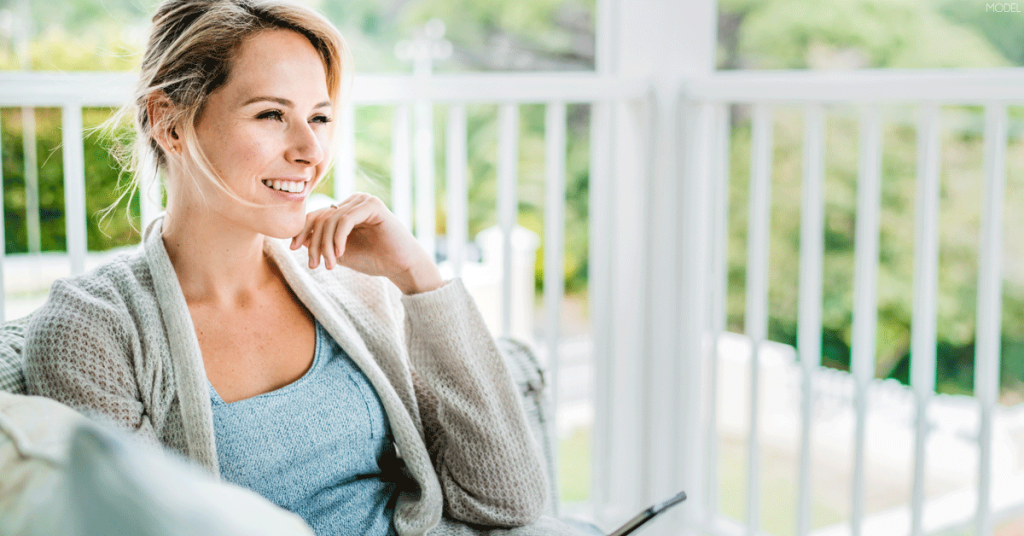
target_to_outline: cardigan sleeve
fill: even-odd
[[[123,315],[112,306],[66,281],[59,280],[53,284],[47,303],[35,313],[26,333],[25,350],[25,371],[27,387],[30,394],[45,396],[67,405],[94,419],[130,431],[154,443],[159,443],[153,427],[144,410],[129,353],[124,340]]]
[[[471,523],[502,527],[523,526],[539,518],[546,500],[547,486],[540,453],[528,426],[520,397],[495,343],[473,301],[460,280],[456,279],[437,290],[400,298],[405,311],[405,333],[426,442],[443,490],[446,512],[452,518]]]
[[[487,330],[471,296],[458,278],[434,291],[401,297],[414,384],[427,444],[444,496],[446,516],[469,523],[498,527],[516,527],[535,522],[540,516],[546,502],[547,486],[540,450],[532,437],[520,399],[493,337]]]

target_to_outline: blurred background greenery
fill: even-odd
[[[719,69],[979,68],[1024,66],[1024,15],[986,12],[984,2],[972,0],[719,0]],[[594,0],[521,0],[513,3],[481,0],[307,0],[334,20],[351,44],[359,73],[409,72],[412,67],[395,57],[395,45],[433,17],[445,21],[454,54],[435,65],[435,71],[591,70],[594,64]],[[937,383],[940,393],[972,393],[979,212],[981,203],[981,109],[946,106],[943,110],[939,326]],[[9,0],[0,3],[0,68],[67,71],[130,70],[136,67],[154,2],[138,0]],[[912,106],[885,108],[882,225],[879,285],[878,376],[908,381],[913,269],[914,198],[916,174],[916,115]],[[841,370],[849,367],[857,158],[857,110],[833,106],[827,110],[824,364]],[[770,302],[772,340],[795,343],[799,238],[802,121],[799,110],[780,108],[775,115]],[[1024,401],[1024,246],[1019,230],[1024,228],[1024,155],[1021,145],[1024,110],[1012,108],[1006,203],[1003,323],[1003,404]],[[565,266],[568,295],[585,299],[588,243],[587,220],[589,107],[572,105],[569,116],[568,176]],[[732,108],[729,326],[742,332],[750,139],[749,109]],[[495,222],[497,131],[495,106],[469,106],[470,236]],[[59,109],[39,109],[34,111],[38,135],[41,241],[43,252],[65,249]],[[0,109],[7,253],[27,252],[21,108]],[[390,199],[391,108],[363,107],[356,110],[358,187]],[[543,107],[521,107],[519,224],[543,234]],[[88,208],[90,215],[117,199],[118,169],[107,153],[108,141],[94,134],[85,140]],[[138,200],[129,207],[126,200],[105,222],[89,217],[89,250],[103,250],[137,241]],[[444,106],[435,107],[438,177],[444,177]],[[444,234],[444,184],[438,181],[438,232]],[[86,126],[101,124],[110,110],[86,110]],[[541,255],[537,255],[537,290],[542,290]]]

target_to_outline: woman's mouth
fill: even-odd
[[[283,192],[296,193],[302,193],[305,189],[306,181],[276,180],[262,180],[262,183],[269,188]]]

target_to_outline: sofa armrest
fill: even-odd
[[[520,393],[527,418],[534,439],[542,453],[549,486],[548,501],[543,514],[554,517],[558,516],[559,495],[557,481],[555,427],[555,415],[547,386],[544,367],[540,363],[535,353],[527,344],[515,339],[502,337],[497,339],[498,347],[502,354]]]
[[[26,385],[23,370],[23,350],[25,332],[32,315],[9,321],[0,326],[0,391],[8,392],[21,395],[26,393]]]

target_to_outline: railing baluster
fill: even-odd
[[[24,161],[25,200],[28,247],[29,252],[36,254],[41,253],[41,233],[38,173],[37,139],[35,109],[27,106],[21,108],[23,130],[22,137]]]
[[[498,198],[497,203],[499,226],[502,232],[502,285],[502,334],[506,336],[510,335],[513,315],[512,301],[513,257],[513,235],[517,221],[518,203],[516,192],[517,187],[518,167],[519,107],[515,104],[501,104],[499,112]]]
[[[418,101],[414,107],[415,176],[415,233],[417,238],[431,256],[435,254],[436,225],[435,192],[435,169],[433,123],[433,104],[428,101]]]
[[[760,385],[760,366],[759,359],[761,346],[767,337],[768,314],[767,309],[768,287],[769,233],[771,218],[771,188],[773,145],[771,108],[765,104],[756,104],[753,111],[751,169],[749,196],[748,255],[746,295],[745,331],[751,345],[750,354],[749,448],[748,477],[747,533],[752,536],[759,531],[760,517],[759,421],[758,417]]]
[[[391,166],[392,180],[391,185],[392,209],[400,221],[404,223],[409,230],[413,229],[412,210],[411,145],[411,123],[409,106],[405,104],[395,106],[392,127],[392,145]]]
[[[877,319],[877,279],[879,251],[880,190],[881,176],[881,126],[880,111],[877,105],[868,105],[861,111],[855,242],[855,263],[854,302],[851,353],[851,371],[854,379],[855,433],[852,509],[852,536],[860,536],[864,514],[866,417],[868,408],[867,389],[875,373],[875,362]]]
[[[564,102],[547,103],[545,119],[545,178],[546,192],[544,214],[544,297],[547,319],[545,327],[547,342],[547,366],[549,373],[552,400],[558,401],[559,373],[559,346],[561,311],[565,283],[564,264],[564,249],[566,196],[567,107]]]
[[[811,495],[811,448],[814,377],[821,362],[824,234],[824,121],[822,104],[815,103],[805,107],[803,153],[803,194],[801,216],[798,334],[798,348],[802,377],[802,415],[798,501],[797,536],[806,536],[810,529]]]
[[[718,514],[719,486],[717,410],[718,384],[718,342],[726,329],[728,284],[728,238],[730,179],[730,148],[731,128],[729,108],[727,104],[716,104],[714,111],[714,135],[712,155],[713,174],[712,178],[714,206],[713,211],[712,267],[711,272],[712,295],[709,309],[711,317],[708,324],[711,330],[710,358],[708,362],[708,384],[706,405],[708,409],[705,452],[707,456],[706,511],[709,526]]]
[[[929,105],[921,108],[918,132],[918,155],[914,274],[914,297],[911,350],[911,381],[916,403],[916,420],[914,466],[911,505],[911,536],[922,536],[924,494],[928,429],[927,410],[935,389],[936,361],[937,288],[938,284],[939,240],[938,236],[940,187],[939,182],[939,110],[937,106]]]
[[[985,110],[984,162],[985,188],[980,236],[976,346],[975,351],[975,395],[980,406],[978,499],[976,518],[976,534],[987,535],[992,533],[993,525],[991,508],[992,462],[992,424],[993,412],[998,402],[1000,375],[1000,352],[1002,277],[1001,273],[1003,208],[1006,174],[1007,114],[1005,105],[988,105]]]
[[[162,210],[162,190],[154,155],[151,151],[147,151],[145,158],[138,173],[139,189],[140,214],[142,222],[141,229],[144,233],[147,227],[159,214]]]
[[[591,501],[595,514],[599,514],[610,506],[611,444],[614,432],[609,425],[611,421],[612,347],[614,342],[612,302],[613,274],[611,270],[614,232],[612,191],[611,184],[612,122],[613,104],[609,102],[596,102],[591,108],[589,170],[590,176],[588,205],[589,209],[589,236],[609,239],[589,241],[588,262],[590,269],[588,280],[589,307],[594,353],[594,420],[591,468]]]
[[[345,199],[355,192],[355,173],[356,169],[355,148],[355,107],[349,102],[345,106],[341,114],[340,132],[336,133],[337,153],[334,174],[334,198],[339,202]]]
[[[667,443],[668,449],[649,449],[654,460],[649,465],[652,475],[649,492],[660,498],[681,488],[691,489],[695,497],[708,497],[706,474],[714,472],[703,461],[705,443],[698,439],[704,428],[707,381],[706,369],[713,351],[715,340],[708,305],[714,298],[714,272],[716,204],[716,175],[721,169],[721,160],[716,153],[720,146],[718,105],[705,102],[682,101],[685,135],[693,139],[683,157],[684,177],[676,195],[682,195],[684,216],[677,219],[685,226],[679,234],[680,249],[678,253],[682,277],[676,292],[683,301],[678,322],[677,341],[678,352],[667,360],[651,359],[652,367],[648,373],[652,381],[643,387],[651,392],[649,403],[653,409],[652,419],[657,418],[660,410],[667,409],[655,422],[666,422],[676,435],[661,440],[656,433],[649,437]],[[705,501],[697,500],[692,508],[680,509],[669,515],[677,526],[691,526],[706,519]],[[658,380],[663,376],[672,377],[674,385],[666,386]],[[677,460],[675,467],[660,460]],[[652,285],[658,287],[657,279],[650,279]],[[690,359],[681,359],[677,356],[694,356]]]
[[[448,212],[446,219],[446,234],[448,259],[455,277],[460,276],[465,258],[465,248],[468,230],[468,196],[467,173],[468,162],[467,149],[467,121],[465,104],[454,104],[449,107],[447,129],[447,157],[446,161],[447,179],[446,187]]]
[[[87,223],[85,191],[83,130],[82,107],[73,103],[64,105],[62,111],[62,140],[64,175],[65,209],[65,218],[67,249],[70,261],[70,275],[84,274],[87,249],[87,240],[86,227]]]

